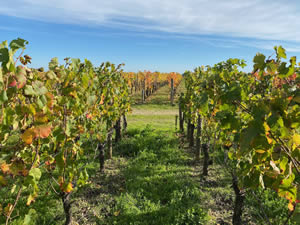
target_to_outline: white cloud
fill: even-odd
[[[161,31],[170,33],[195,35],[208,34],[212,34],[226,36],[256,38],[264,40],[276,40],[300,42],[300,4],[295,0],[200,0],[123,0],[13,0],[1,2],[0,14],[54,22],[59,23],[73,23],[94,26],[101,25],[119,27],[139,31]]]

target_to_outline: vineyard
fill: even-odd
[[[117,65],[107,62],[96,67],[88,60],[65,58],[61,65],[56,57],[50,61],[47,70],[30,68],[31,57],[25,54],[27,42],[21,39],[0,43],[0,101],[1,105],[0,126],[0,224],[106,224],[161,225],[228,224],[239,225],[246,224],[293,225],[300,224],[300,185],[300,69],[295,57],[291,57],[288,63],[285,51],[281,46],[274,48],[276,57],[270,58],[259,53],[253,58],[254,67],[251,73],[242,72],[245,62],[239,59],[230,59],[212,66],[199,67],[182,75],[178,73],[142,72],[123,72],[123,64]]]

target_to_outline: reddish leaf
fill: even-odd
[[[50,135],[51,131],[51,125],[41,125],[36,127],[35,128],[35,132],[37,137],[43,138],[47,138]]]
[[[54,97],[52,93],[48,92],[49,93],[46,93],[47,102],[47,106],[50,108],[52,108],[53,107]]]
[[[92,119],[92,115],[89,113],[87,113],[86,116],[87,119]]]
[[[11,82],[11,84],[10,82],[8,86],[11,87],[15,87],[17,84],[16,80],[14,78]]]

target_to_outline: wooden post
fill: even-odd
[[[115,126],[115,132],[116,130],[115,137],[115,143],[118,143],[121,139],[121,119],[119,118],[116,123]]]
[[[190,135],[189,142],[189,146],[192,147],[194,146],[194,135],[195,125],[192,123],[191,122],[190,129]]]
[[[171,97],[170,95],[171,102],[172,107],[174,104],[174,81],[175,80],[171,79]]]
[[[123,114],[123,132],[126,132],[127,126],[128,125],[127,122],[126,116],[127,115]]]
[[[184,133],[182,132],[184,132],[184,122],[183,115],[181,107],[181,103],[179,100],[179,120],[180,132]]]
[[[145,91],[146,90],[142,89],[142,103],[146,102],[145,101]]]
[[[109,159],[113,158],[112,157],[112,149],[113,151],[112,146],[112,142],[113,128],[110,128],[107,135],[107,148],[108,154],[107,154]]]
[[[191,134],[190,136],[191,128],[191,119],[188,119],[187,124],[187,135],[188,143],[190,140],[190,138]]]
[[[99,156],[100,172],[104,172],[105,164],[105,160],[104,147],[102,143],[99,143],[98,146]]]
[[[202,144],[202,147],[204,155],[203,170],[203,176],[207,176],[208,174],[209,158],[209,144]]]
[[[190,138],[191,134],[190,136],[191,128],[191,119],[188,119],[187,124],[186,135],[188,142],[190,142]]]
[[[201,150],[201,129],[202,121],[200,115],[198,115],[197,123],[197,127],[196,142],[196,160],[200,160]]]

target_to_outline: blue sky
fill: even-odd
[[[125,63],[125,71],[131,71],[146,70],[166,72],[192,70],[195,66],[210,65],[234,57],[245,59],[248,65],[246,71],[251,71],[252,59],[258,51],[267,55],[273,54],[273,45],[281,45],[287,49],[288,55],[300,57],[300,5],[296,0],[225,0],[150,0],[146,1],[134,0],[40,0],[9,0],[1,3],[0,12],[0,41],[11,40],[20,37],[30,42],[26,51],[33,59],[32,67],[47,67],[48,63],[52,57],[58,57],[62,63],[64,57],[88,58],[97,66],[104,61],[110,61],[114,63]]]

